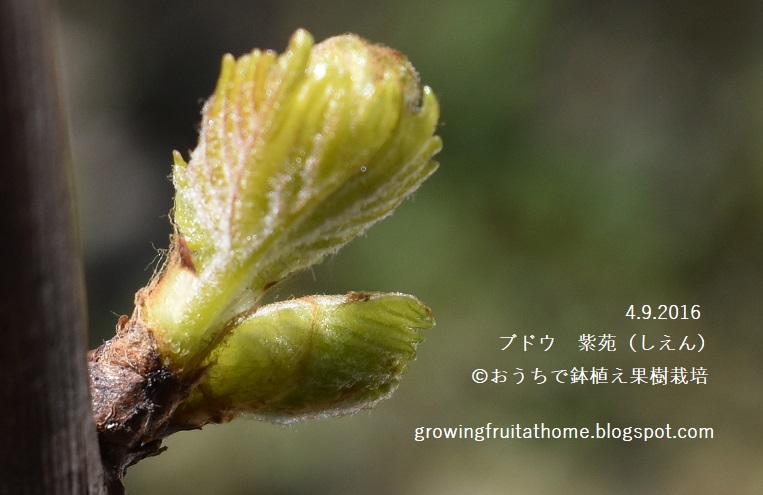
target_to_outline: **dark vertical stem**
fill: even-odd
[[[67,138],[60,103],[56,65],[55,34],[50,2],[43,0],[0,0],[0,494],[104,494],[101,464],[89,397],[86,364],[86,331],[82,269],[77,246],[70,190]]]

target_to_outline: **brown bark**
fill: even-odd
[[[0,0],[0,412],[0,494],[103,494],[105,490],[97,440],[89,396],[86,360],[86,330],[82,268],[78,252],[70,192],[67,137],[60,105],[51,6],[46,0]]]
[[[104,468],[110,495],[123,494],[122,482],[127,467],[146,457],[159,454],[163,450],[161,446],[163,438],[180,428],[171,423],[172,416],[179,403],[186,397],[195,382],[181,383],[173,372],[162,365],[151,331],[135,315],[131,318],[121,316],[116,336],[88,354],[94,417],[97,428]]]

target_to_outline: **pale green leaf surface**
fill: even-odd
[[[350,35],[331,38],[316,46],[307,31],[296,32],[283,56],[257,50],[240,58],[225,56],[216,90],[204,107],[199,142],[187,163],[177,151],[174,155],[173,180],[177,190],[174,212],[176,243],[185,242],[188,252],[182,273],[165,272],[143,313],[177,365],[196,367],[229,329],[228,321],[249,304],[256,304],[266,289],[293,273],[317,263],[394,210],[408,196],[438,167],[431,157],[441,148],[440,138],[434,134],[439,114],[438,102],[430,89],[421,87],[415,70],[402,54]]]
[[[211,355],[205,377],[189,400],[176,415],[175,422],[201,424],[229,419],[241,413],[250,413],[265,419],[287,422],[314,416],[344,414],[371,406],[391,393],[415,356],[417,344],[423,340],[418,330],[430,328],[434,323],[429,309],[412,296],[402,294],[352,293],[345,296],[314,296],[268,305],[237,322],[227,340]]]

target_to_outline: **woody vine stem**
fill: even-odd
[[[439,112],[433,91],[420,85],[418,75],[403,54],[352,35],[337,36],[314,46],[311,35],[302,29],[293,35],[284,54],[256,50],[237,59],[225,55],[216,89],[204,106],[198,145],[188,158],[175,151],[172,177],[176,190],[171,245],[163,267],[136,296],[134,312],[120,318],[114,338],[88,354],[93,407],[110,493],[122,493],[122,478],[128,465],[160,452],[162,439],[174,432],[228,421],[244,413],[279,423],[347,413],[370,407],[390,395],[413,359],[423,330],[435,324],[429,309],[415,297],[398,293],[355,292],[333,296],[312,296],[264,305],[263,298],[287,277],[322,260],[391,212],[437,169],[432,158],[442,145],[435,133]]]

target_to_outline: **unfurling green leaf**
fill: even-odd
[[[257,50],[236,60],[226,55],[216,90],[204,107],[199,143],[187,162],[175,151],[173,177],[177,192],[173,217],[176,228],[167,268],[138,299],[140,312],[175,367],[193,374],[209,353],[225,339],[237,314],[256,306],[267,289],[292,274],[319,261],[390,213],[437,168],[431,157],[441,148],[440,138],[434,134],[439,112],[436,98],[428,87],[420,87],[417,73],[402,54],[351,35],[331,38],[315,46],[307,31],[296,32],[283,55]]]
[[[235,322],[228,340],[210,355],[205,376],[191,397],[174,416],[173,422],[199,426],[211,422],[222,422],[242,413],[251,413],[262,418],[282,422],[289,422],[307,417],[348,413],[371,405],[389,395],[396,387],[409,362],[415,358],[416,346],[423,338],[416,332],[434,325],[430,311],[414,297],[402,294],[351,293],[346,296],[314,296],[267,305]]]
[[[402,54],[351,35],[330,38],[316,46],[307,31],[297,31],[284,54],[256,50],[238,59],[225,55],[217,88],[204,106],[198,145],[187,159],[175,151],[172,179],[176,188],[172,242],[163,266],[136,296],[133,315],[120,317],[116,336],[89,353],[93,413],[109,488],[118,491],[127,466],[161,451],[161,440],[176,431],[229,420],[242,413],[281,422],[352,412],[373,405],[393,392],[415,355],[422,331],[435,324],[429,309],[413,296],[391,293],[354,292],[344,296],[314,296],[262,306],[264,294],[289,275],[317,263],[394,210],[438,167],[432,158],[440,149],[441,139],[435,135],[439,109],[431,89],[420,86],[416,71]]]

